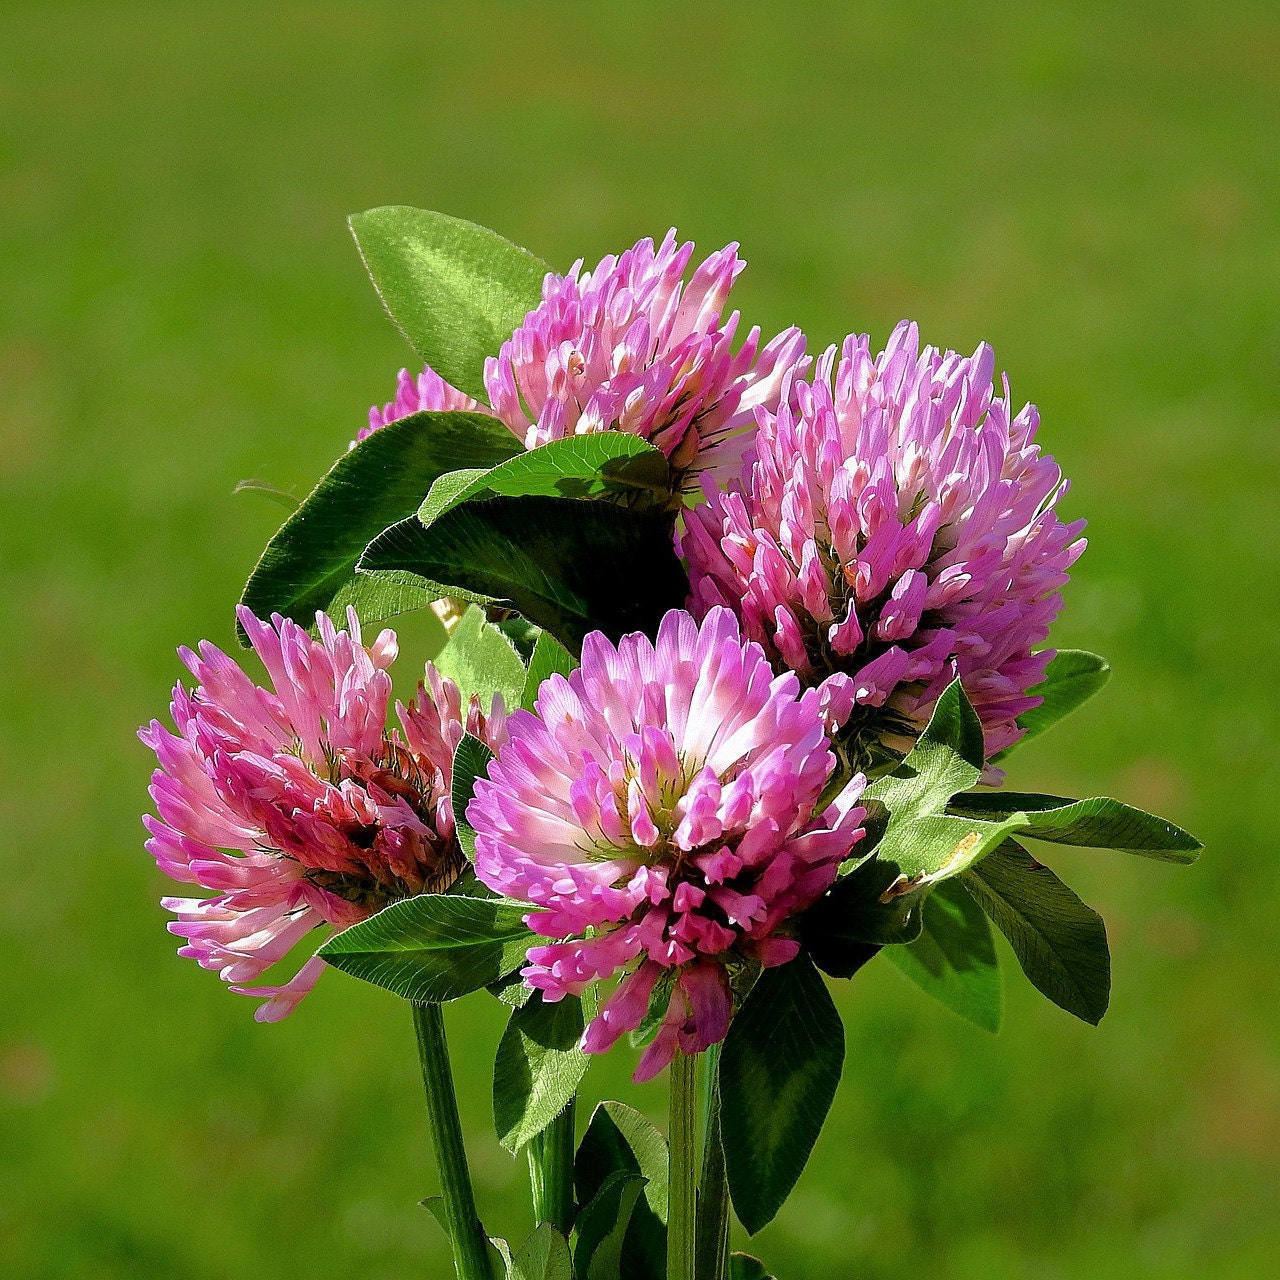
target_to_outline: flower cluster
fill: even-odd
[[[734,352],[738,313],[721,319],[732,283],[744,266],[733,244],[711,255],[684,281],[694,244],[678,244],[672,230],[657,248],[648,238],[584,274],[580,261],[565,276],[547,275],[540,304],[485,366],[484,379],[494,413],[530,448],[570,435],[616,430],[637,435],[660,448],[670,461],[677,485],[696,491],[699,474],[731,475],[739,469],[759,409],[775,410],[787,380],[807,366],[804,336],[789,328],[761,348],[759,330],[753,328]],[[402,370],[394,402],[370,411],[370,431],[419,410],[486,410],[428,369],[416,378]]]
[[[904,748],[923,725],[944,686],[958,674],[984,725],[988,757],[1019,738],[1018,716],[1038,702],[1026,692],[1041,679],[1052,651],[1031,652],[1048,634],[1070,566],[1083,551],[1082,521],[1064,525],[1054,509],[1068,485],[1034,442],[1039,417],[1032,404],[1013,415],[1006,379],[1001,397],[993,390],[994,353],[984,343],[971,358],[920,346],[916,325],[903,322],[877,357],[865,336],[847,338],[837,362],[834,347],[820,359],[812,384],[799,383],[775,412],[761,411],[752,457],[740,480],[722,492],[707,486],[708,503],[688,512],[681,546],[690,570],[689,608],[699,617],[723,605],[739,613],[745,635],[763,645],[770,658],[820,688],[831,724],[844,726],[856,758],[869,762],[884,742]]]
[[[314,956],[283,986],[249,986],[317,926],[347,927],[397,898],[447,888],[465,864],[456,836],[450,797],[453,754],[466,729],[497,749],[504,740],[504,712],[499,698],[486,717],[474,697],[464,712],[458,688],[430,667],[414,701],[397,707],[399,730],[386,730],[396,638],[387,630],[365,648],[354,611],[348,611],[349,631],[338,631],[324,614],[317,615],[318,641],[278,614],[266,625],[242,607],[239,619],[274,686],[261,688],[229,657],[207,642],[181,656],[199,684],[190,692],[179,682],[171,706],[176,735],[154,720],[139,735],[160,761],[150,788],[160,818],[147,817],[148,849],[169,877],[215,891],[211,898],[166,898],[163,905],[178,916],[169,929],[188,941],[180,952],[215,970],[241,994],[268,997],[255,1016],[268,1021],[284,1017],[313,986],[324,963]]]
[[[586,638],[579,670],[543,682],[533,712],[517,711],[507,721],[508,741],[477,785],[467,818],[476,831],[476,874],[494,890],[540,909],[528,916],[531,927],[556,941],[530,950],[524,978],[554,1001],[636,963],[587,1030],[583,1048],[600,1052],[641,1023],[652,1004],[664,1010],[656,1035],[641,1059],[636,1079],[650,1078],[678,1051],[692,1054],[724,1038],[732,1009],[731,973],[745,962],[771,966],[793,959],[799,946],[781,927],[829,887],[860,835],[862,776],[855,777],[821,813],[813,813],[835,766],[815,690],[802,691],[795,673],[776,675],[758,644],[743,641],[733,613],[716,608],[699,625],[682,610],[667,613],[654,641],[636,632],[614,646],[598,632]]]

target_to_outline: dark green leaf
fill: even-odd
[[[543,278],[551,268],[528,252],[486,228],[436,212],[391,205],[352,215],[348,221],[367,269],[389,315],[422,360],[454,386],[481,401],[487,399],[482,377],[485,358],[494,355],[540,300]]]
[[[572,1261],[568,1243],[549,1222],[542,1222],[528,1237],[513,1260],[511,1275],[512,1280],[573,1280]]]
[[[670,499],[669,465],[661,451],[640,438],[624,432],[608,431],[580,436],[570,436],[517,455],[484,473],[471,473],[469,482],[455,489],[451,477],[443,477],[434,486],[417,513],[422,524],[429,525],[446,511],[467,502],[499,496],[513,497],[536,496],[582,499],[609,498],[631,505],[667,506]]]
[[[573,1096],[586,1072],[587,1060],[578,1045],[585,1026],[583,1000],[570,995],[555,1003],[545,1003],[538,992],[527,1003],[513,1011],[496,1053],[493,1089],[494,1126],[500,1142],[511,1151],[517,1151],[555,1119]]]
[[[355,567],[368,542],[395,522],[411,517],[436,478],[461,467],[492,466],[519,451],[520,446],[510,432],[492,417],[463,413],[423,413],[404,418],[377,431],[343,455],[267,545],[244,590],[242,601],[262,619],[276,611],[310,627],[316,612],[349,602],[364,606],[365,617],[388,617],[406,607],[419,607],[433,597],[420,582],[402,575],[360,585],[360,594],[341,600],[342,592],[351,590]]]
[[[1027,692],[1044,700],[1039,706],[1019,716],[1017,722],[1026,731],[1014,748],[1040,735],[1090,698],[1105,685],[1110,675],[1110,665],[1100,656],[1081,650],[1059,650],[1048,664],[1044,680]],[[999,754],[1002,759],[1012,747]]]
[[[734,1252],[729,1258],[728,1280],[776,1280],[759,1259],[741,1252]]]
[[[575,1161],[575,1191],[580,1204],[591,1203],[611,1175],[624,1174],[645,1178],[643,1198],[634,1206],[627,1232],[622,1274],[623,1280],[650,1280],[663,1277],[666,1261],[666,1239],[668,1155],[666,1140],[642,1114],[616,1101],[598,1105],[581,1141]]]
[[[486,775],[490,763],[495,757],[494,753],[481,739],[465,732],[454,755],[451,794],[451,804],[459,842],[468,859],[475,862],[475,832],[467,820],[467,810],[474,793],[476,780]]]
[[[917,985],[959,1015],[993,1034],[1000,1029],[1002,1010],[1002,988],[997,957],[989,923],[975,900],[955,880],[943,883],[925,898],[919,914],[923,916],[923,931],[910,945],[884,947],[883,954]]]
[[[576,654],[586,633],[597,628],[614,640],[632,629],[653,633],[666,610],[682,605],[687,593],[687,577],[673,549],[670,519],[602,502],[540,497],[498,498],[449,509],[427,529],[414,519],[395,524],[370,545],[360,563],[360,569],[408,571],[419,576],[428,588],[482,602],[505,603],[548,631]]]
[[[633,1172],[647,1179],[645,1200],[660,1222],[665,1224],[668,1210],[667,1191],[668,1150],[665,1138],[642,1113],[620,1102],[606,1101],[597,1106],[580,1143],[575,1163],[575,1187],[579,1202],[586,1203],[596,1195],[608,1176],[616,1172]]]
[[[1015,841],[1010,841],[962,876],[962,883],[1009,941],[1028,979],[1049,999],[1077,1017],[1096,1026],[1105,1012],[1109,1001],[1110,963],[1105,928],[1102,919],[1046,867],[1037,864]]]
[[[594,1198],[579,1213],[576,1224],[577,1244],[574,1256],[574,1271],[579,1280],[617,1280],[621,1274],[624,1257],[624,1244],[632,1214],[644,1184],[644,1178],[631,1173],[619,1172],[610,1175]]]
[[[803,953],[794,962],[764,972],[730,1026],[720,1063],[722,1133],[730,1194],[738,1218],[752,1235],[772,1220],[794,1186],[817,1139],[839,1082],[845,1054],[843,1026],[820,975]]]
[[[495,693],[501,693],[507,710],[515,709],[523,692],[526,672],[513,644],[498,627],[488,622],[482,609],[469,605],[435,662],[438,671],[458,685],[465,703],[470,694],[479,695],[483,710],[487,712]]]
[[[899,867],[869,857],[839,880],[801,919],[801,937],[811,947],[816,943],[842,946],[846,944],[869,944],[874,947],[911,942],[919,935],[922,926],[918,897],[911,895],[885,896],[898,877]]]
[[[1047,842],[1117,850],[1184,864],[1194,862],[1202,844],[1184,830],[1165,820],[1104,796],[1078,800],[1048,795],[1001,792],[957,796],[951,804],[952,811],[990,821],[1003,821],[1013,831]]]
[[[555,673],[567,677],[577,665],[571,654],[552,636],[545,631],[540,633],[529,662],[525,684],[519,704],[523,708],[532,710],[541,683]]]
[[[435,1003],[455,999],[501,978],[522,963],[534,937],[522,920],[529,908],[524,904],[443,894],[417,896],[394,903],[372,917],[337,934],[320,948],[318,954],[334,967],[414,1001]]]

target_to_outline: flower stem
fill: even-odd
[[[477,1213],[462,1135],[440,1005],[413,1001],[412,1008],[431,1131],[441,1185],[445,1216],[454,1253],[456,1271],[459,1280],[493,1280],[488,1253],[488,1242]]]
[[[718,1072],[720,1045],[716,1044],[707,1049],[704,1080],[704,1148],[702,1169],[697,1200],[696,1253],[696,1280],[723,1280],[727,1261],[729,1221],[729,1204],[724,1155],[721,1138]]]
[[[549,1222],[567,1238],[572,1224],[574,1203],[573,1182],[575,1139],[575,1096],[545,1130],[530,1141],[528,1151],[535,1223]]]
[[[678,1050],[670,1066],[668,1255],[667,1280],[695,1280],[695,1237],[696,1191],[694,1164],[696,1152],[696,1066],[694,1058]]]

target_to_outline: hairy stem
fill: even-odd
[[[493,1280],[488,1253],[488,1242],[478,1215],[462,1135],[442,1014],[439,1005],[414,1001],[412,1008],[432,1138],[441,1185],[445,1214],[459,1280]]]
[[[721,1045],[716,1044],[706,1052],[704,1083],[704,1129],[702,1170],[697,1197],[696,1241],[696,1280],[724,1280],[728,1252],[729,1204],[725,1162],[721,1139],[718,1070]]]
[[[696,1066],[693,1058],[677,1050],[670,1068],[669,1173],[668,1267],[666,1280],[695,1280],[696,1192],[694,1164],[696,1155]]]

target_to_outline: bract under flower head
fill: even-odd
[[[828,888],[860,835],[862,777],[858,776],[818,815],[813,813],[834,766],[816,690],[802,691],[794,672],[776,677],[759,645],[742,642],[734,615],[717,608],[699,625],[684,611],[669,612],[653,641],[638,633],[623,637],[616,647],[598,632],[584,640],[581,669],[543,682],[533,712],[517,711],[508,720],[508,741],[477,786],[466,816],[476,832],[476,873],[490,888],[540,909],[527,917],[531,928],[557,941],[530,950],[523,978],[553,1001],[639,962],[587,1028],[583,1048],[597,1053],[640,1024],[652,1004],[665,1010],[656,1036],[641,1059],[636,1079],[650,1078],[679,1051],[694,1054],[725,1037],[732,1006],[730,972],[745,963],[778,964],[793,958],[799,946],[779,929]]]
[[[354,611],[348,610],[349,631],[338,631],[324,614],[317,614],[319,640],[278,614],[267,625],[242,606],[238,616],[274,687],[260,688],[232,659],[207,642],[180,655],[199,683],[192,692],[177,684],[171,708],[177,735],[154,721],[138,735],[160,760],[150,790],[160,817],[146,817],[147,848],[168,876],[215,891],[211,898],[165,898],[162,904],[179,917],[168,928],[188,941],[180,952],[215,970],[241,994],[268,997],[255,1016],[268,1022],[286,1016],[315,983],[324,963],[313,956],[292,979],[279,986],[247,987],[318,926],[347,927],[399,897],[444,889],[456,878],[465,861],[456,837],[450,797],[453,752],[466,729],[496,748],[503,740],[504,712],[499,698],[486,718],[474,697],[464,714],[458,688],[428,665],[425,682],[408,706],[397,704],[400,731],[386,729],[396,639],[389,629],[365,648]]]
[[[695,246],[678,243],[673,229],[658,247],[648,238],[584,273],[580,261],[564,276],[547,274],[540,303],[485,368],[484,379],[494,413],[530,448],[572,435],[617,430],[636,434],[661,449],[671,463],[676,486],[696,491],[700,473],[735,475],[752,436],[756,409],[775,409],[788,376],[807,367],[804,337],[797,328],[784,331],[761,349],[759,329],[753,327],[736,353],[732,349],[739,322],[737,311],[721,320],[731,285],[744,266],[733,244],[711,255],[684,281]],[[395,402],[370,412],[370,431],[417,410],[486,410],[427,370],[416,380],[402,370]]]
[[[1012,417],[1007,378],[1002,398],[993,392],[994,355],[985,343],[969,358],[920,346],[915,324],[901,323],[880,355],[872,357],[867,336],[847,338],[837,365],[834,347],[821,358],[814,383],[797,387],[796,407],[761,414],[754,455],[741,482],[688,514],[681,547],[690,569],[690,609],[698,616],[726,604],[741,616],[744,633],[821,690],[831,724],[847,725],[846,740],[865,764],[885,745],[903,751],[922,727],[942,690],[958,674],[983,723],[988,757],[1019,738],[1018,716],[1039,703],[1026,692],[1041,680],[1053,651],[1031,652],[1046,639],[1071,565],[1084,550],[1083,521],[1063,524],[1055,506],[1068,487],[1055,463],[1034,444],[1039,414],[1031,404]]]

